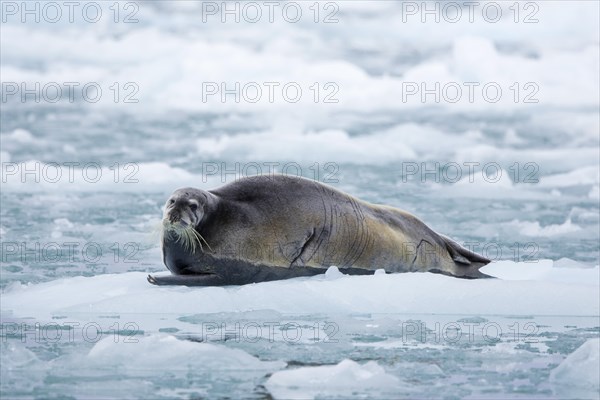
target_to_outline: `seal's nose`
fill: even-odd
[[[181,225],[186,226],[190,225],[192,221],[191,220],[190,216],[185,212],[181,212],[178,210],[171,209],[173,210],[168,211],[167,213],[167,217],[170,223],[180,223]]]
[[[181,214],[180,223],[184,226],[190,225],[191,224],[191,220],[187,214],[185,213]]]

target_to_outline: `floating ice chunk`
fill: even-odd
[[[500,341],[492,346],[484,346],[481,351],[484,353],[492,353],[511,354],[515,354],[522,353],[526,350],[517,349],[518,343],[516,342],[504,342]]]
[[[540,225],[539,221],[529,222],[531,221],[520,221],[516,219],[510,222],[509,225],[517,228],[522,235],[534,237],[535,236],[539,236],[548,237],[580,231],[582,229],[579,225],[572,223],[571,218],[569,218],[562,224],[554,224],[543,226]]]
[[[337,279],[344,276],[345,275],[341,272],[339,270],[337,266],[330,266],[325,273],[326,279],[330,280]]]
[[[69,219],[65,218],[57,218],[59,219],[55,219],[54,222],[56,226],[56,228],[61,229],[71,229],[75,226],[74,225]]]
[[[89,191],[106,190],[117,191],[146,190],[153,191],[163,187],[171,189],[176,185],[184,186],[192,182],[206,182],[199,175],[195,175],[184,169],[177,167],[173,167],[166,163],[158,162],[136,163],[134,172],[123,181],[115,180],[115,172],[107,166],[95,169],[93,173],[81,168],[72,168],[70,175],[66,175],[65,165],[58,166],[35,160],[30,160],[19,163],[18,168],[14,170],[15,166],[8,164],[2,164],[2,174],[6,176],[6,181],[2,184],[11,190],[40,191],[59,188],[66,191]],[[63,173],[54,181],[42,179],[39,183],[32,179],[23,179],[21,171],[34,170]],[[134,185],[120,184],[124,182],[137,184]]]
[[[563,257],[558,260],[554,261],[553,266],[555,268],[579,268],[584,269],[593,268],[593,266],[584,264],[569,258]]]
[[[325,397],[332,395],[339,397],[354,397],[358,393],[374,397],[387,391],[391,391],[400,384],[400,380],[394,376],[387,374],[383,368],[373,361],[368,362],[363,365],[349,359],[345,359],[336,365],[330,366],[306,367],[295,369],[275,372],[267,381],[265,386],[275,398],[292,399],[311,399],[317,397]]]
[[[386,275],[386,273],[384,269],[377,269],[374,274],[375,275]]]
[[[233,137],[225,135],[217,137],[200,138],[196,140],[197,150],[202,157],[214,157],[218,158],[229,157],[238,159],[255,160],[284,159],[301,162],[309,160],[325,160],[339,162],[349,162],[359,164],[380,164],[396,161],[399,157],[403,159],[417,159],[417,153],[403,141],[397,140],[397,133],[390,131],[383,131],[368,135],[353,136],[342,130],[324,130],[313,132],[288,132],[283,136],[277,131],[253,132]],[[413,134],[428,138],[432,130],[416,125],[404,125],[405,134]],[[290,173],[290,171],[282,170],[283,173]],[[330,145],[335,142],[334,148]],[[386,143],[385,147],[380,145]]]
[[[388,340],[370,343],[354,343],[354,346],[359,347],[368,347],[384,349],[399,349],[409,348],[413,349],[417,348],[422,349],[437,349],[442,350],[447,348],[447,344],[423,343],[416,340],[407,340],[403,339],[401,340]]]
[[[240,286],[192,288],[182,287],[156,287],[146,282],[147,273],[138,272],[58,279],[50,282],[26,286],[13,285],[2,294],[1,311],[12,312],[15,317],[32,317],[48,320],[54,315],[67,315],[76,319],[98,314],[120,315],[124,313],[139,314],[145,323],[152,324],[152,315],[161,314],[178,315],[223,312],[240,312],[254,310],[272,310],[277,312],[294,314],[363,312],[372,313],[421,313],[539,315],[596,315],[600,313],[598,284],[600,271],[598,267],[585,269],[553,268],[551,260],[541,260],[537,263],[503,261],[495,262],[483,268],[482,272],[502,278],[470,281],[429,273],[386,274],[375,279],[371,276],[347,276],[342,279],[302,278]]]
[[[229,348],[221,345],[180,340],[170,335],[156,334],[144,337],[122,337],[119,341],[112,337],[104,338],[94,345],[88,355],[88,361],[105,366],[122,367],[132,369],[160,369],[167,365],[171,371],[179,365],[183,370],[191,367],[198,370],[240,370],[251,371],[267,373],[284,367],[285,363],[280,361],[264,362],[241,350]]]
[[[557,367],[550,373],[550,381],[555,386],[555,390],[559,396],[567,396],[570,398],[597,398],[600,390],[600,337],[588,340],[581,346],[571,354]]]
[[[533,185],[529,184],[521,183],[517,186],[512,180],[510,172],[502,169],[495,168],[492,166],[486,171],[481,170],[470,174],[466,174],[466,168],[461,174],[462,178],[452,185],[440,184],[432,185],[432,188],[441,196],[456,196],[474,198],[485,198],[494,199],[511,197],[523,199],[540,197],[540,194],[533,191]],[[480,155],[460,154],[456,155],[459,159],[469,160],[478,158],[483,159],[493,159],[492,147],[487,145],[474,145],[468,148],[475,154],[482,154]],[[448,175],[448,181],[452,182],[455,177]]]
[[[505,131],[505,138],[504,140],[506,144],[519,145],[523,143],[524,141],[518,134],[515,129],[511,128],[510,128]]]
[[[193,379],[197,382],[202,379],[202,384],[192,390],[193,384],[189,383],[181,391],[190,391],[186,397],[216,398],[226,386],[234,398],[241,397],[241,393],[251,392],[257,382],[268,374],[285,367],[286,363],[282,361],[263,361],[241,350],[219,345],[181,340],[169,335],[156,334],[143,337],[111,335],[95,343],[89,352],[73,351],[54,358],[49,362],[38,359],[20,343],[13,341],[6,346],[2,345],[2,389],[16,382],[31,392],[31,381],[37,387],[43,386],[48,379],[54,379],[51,390],[60,393],[60,397],[79,398],[150,398],[163,397],[167,398],[182,397],[179,388],[171,384]],[[73,385],[73,381],[90,380],[84,385]],[[9,386],[14,391],[14,386]]]
[[[569,172],[565,173],[551,175],[542,177],[539,183],[540,187],[565,187],[581,185],[597,185],[600,181],[600,173],[597,165],[594,166],[577,168]]]
[[[2,378],[0,381],[0,389],[3,398],[15,397],[6,393],[29,393],[36,388],[44,385],[44,378],[50,370],[52,372],[52,364],[41,360],[31,350],[27,349],[25,344],[19,341],[13,340],[8,340],[4,335],[0,349],[0,374]],[[11,330],[9,327],[5,332]],[[3,329],[7,326],[3,324]]]
[[[25,367],[32,364],[36,364],[39,360],[35,354],[26,348],[24,344],[14,341],[8,341],[2,344],[0,352],[2,361],[1,365],[3,372],[14,368]]]
[[[549,260],[538,260],[535,262],[527,262],[515,263],[507,260],[494,262],[482,268],[481,271],[487,274],[506,280],[519,280],[555,282],[597,286],[600,285],[600,268],[596,267],[578,268],[579,263],[568,259],[563,258],[556,262]]]
[[[28,130],[18,128],[9,133],[2,134],[2,139],[8,141],[14,141],[22,143],[30,143],[35,141],[34,137]]]

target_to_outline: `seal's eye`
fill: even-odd
[[[193,203],[192,202],[189,206],[191,210],[191,211],[195,212],[197,210],[198,206],[197,204]]]
[[[175,200],[173,199],[169,199],[168,204],[171,205],[175,203]]]

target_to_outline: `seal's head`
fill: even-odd
[[[198,231],[198,228],[206,214],[209,201],[209,194],[201,190],[192,188],[183,188],[175,191],[169,198],[165,204],[163,215],[163,234],[168,234],[173,233],[178,241],[179,239],[189,251],[195,252],[198,247],[203,248],[202,243],[206,244],[210,248]]]
[[[163,220],[167,221],[171,224],[178,224],[184,227],[189,226],[196,227],[201,221],[204,215],[204,205],[206,202],[206,197],[203,192],[192,188],[183,188],[177,190],[170,196],[165,205],[164,209]]]

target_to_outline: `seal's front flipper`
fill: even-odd
[[[147,279],[149,283],[160,286],[167,285],[196,286],[219,286],[227,284],[221,276],[214,274],[203,274],[201,275],[180,275],[156,276],[148,275]]]

